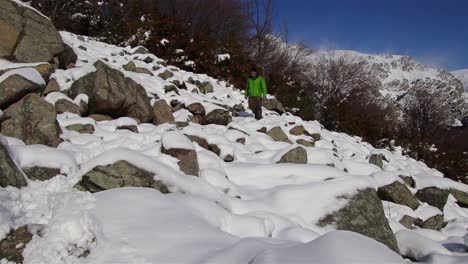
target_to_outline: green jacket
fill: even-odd
[[[266,83],[263,77],[259,76],[255,79],[248,78],[245,91],[245,95],[249,97],[257,97],[262,96],[262,95],[266,97],[267,91]]]

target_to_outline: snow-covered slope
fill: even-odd
[[[461,69],[463,70],[458,70],[450,72],[455,76],[455,77],[461,81],[464,87],[464,91],[467,92],[468,92],[468,69]]]
[[[357,137],[326,130],[317,121],[305,121],[288,113],[281,115],[264,109],[264,118],[257,122],[249,111],[240,111],[228,125],[202,125],[190,122],[181,127],[172,122],[158,125],[139,123],[134,119],[125,117],[107,121],[99,121],[67,112],[57,116],[63,141],[56,149],[40,145],[26,145],[18,139],[2,137],[19,167],[39,166],[60,169],[60,175],[45,181],[28,181],[28,186],[19,189],[11,187],[0,188],[0,239],[4,238],[10,229],[26,225],[37,232],[22,252],[26,263],[249,263],[262,264],[285,263],[407,263],[400,256],[381,243],[353,232],[335,231],[338,226],[318,224],[322,219],[347,206],[360,191],[368,189],[376,190],[394,182],[403,183],[404,176],[413,178],[414,184],[408,187],[411,195],[428,187],[457,190],[468,193],[468,186],[443,178],[442,174],[420,162],[402,155],[398,148],[392,151],[377,149]],[[100,59],[142,85],[153,102],[158,98],[171,102],[176,100],[187,105],[199,101],[208,112],[241,104],[248,107],[242,92],[208,76],[183,71],[172,66],[164,66],[163,61],[151,54],[136,54],[134,49],[117,47],[62,32],[62,38],[78,55],[77,67],[66,70],[57,70],[53,75],[60,87],[60,92],[50,93],[45,99],[52,103],[62,98],[77,104],[81,101],[66,95],[73,83],[87,74],[96,71],[93,63]],[[402,252],[407,256],[432,263],[466,263],[468,256],[468,209],[460,207],[452,195],[441,209],[423,202],[414,210],[407,206],[385,201],[381,202],[388,222]],[[157,190],[145,188],[120,188],[91,194],[73,188],[83,176],[97,166],[110,165],[122,160],[154,174],[154,179],[165,184],[171,193],[164,195]],[[179,148],[196,151],[199,177],[193,177],[182,172],[177,159],[162,152],[162,148]],[[425,221],[442,214],[446,224],[440,231],[417,227],[406,228],[400,222],[405,215]],[[280,163],[285,155],[300,146],[295,142],[308,142],[299,156],[306,158],[304,164]],[[196,136],[219,148],[219,154],[187,140],[185,136]],[[214,90],[206,94],[193,93],[199,89],[189,79],[212,83]],[[94,127],[94,132],[81,134],[66,128],[75,124],[86,124]],[[183,108],[173,113],[177,122],[188,122],[192,114]],[[154,75],[123,70],[130,60]],[[274,129],[284,133],[288,139],[278,141],[261,131]],[[188,89],[164,90],[174,80],[185,82]],[[372,154],[383,155],[382,168],[368,162]],[[174,76],[163,80],[157,75],[170,69]],[[306,132],[300,133],[290,131],[301,125]],[[398,73],[389,71],[385,81]],[[136,126],[136,131],[117,128]],[[419,71],[419,65],[409,66]]]

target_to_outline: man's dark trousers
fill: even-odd
[[[249,105],[250,110],[251,109],[255,116],[255,120],[256,118],[258,120],[262,118],[262,97],[258,96],[259,97],[249,97],[248,101]]]

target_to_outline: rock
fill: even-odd
[[[36,94],[28,94],[18,102],[10,106],[4,113],[6,120],[1,125],[1,133],[6,136],[15,137],[20,139],[27,144],[41,144],[56,147],[61,141],[60,136],[60,129],[56,119],[56,113],[53,105],[49,103]]]
[[[452,194],[457,201],[457,204],[462,207],[467,208],[468,208],[468,193],[464,192],[454,189],[449,189],[450,194]]]
[[[8,108],[11,104],[15,103],[26,95],[30,93],[36,92],[40,93],[44,87],[29,80],[19,75],[15,74],[9,76],[3,81],[0,84],[0,109],[4,109]]]
[[[165,100],[161,99],[155,102],[153,106],[153,124],[158,125],[165,123],[173,122],[174,120],[174,115],[173,117],[171,106],[168,105]]]
[[[296,126],[289,131],[290,134],[297,136],[302,135],[306,133],[304,127],[301,125],[297,126]]]
[[[425,202],[440,209],[443,213],[444,210],[443,210],[447,201],[449,193],[449,190],[436,188],[437,187],[429,187],[417,191],[416,196],[420,201]]]
[[[346,230],[356,232],[368,237],[376,240],[384,244],[395,252],[399,253],[399,249],[394,235],[389,225],[383,209],[382,201],[378,197],[376,191],[370,188],[359,191],[357,195],[353,196],[345,207],[319,220],[318,225],[322,227],[333,225],[339,230]]]
[[[158,74],[158,78],[159,77],[163,79],[166,80],[174,76],[174,75],[171,71],[167,70],[166,70],[163,72]]]
[[[221,149],[217,146],[219,145],[213,144],[209,144],[209,150],[216,154],[216,155],[220,156],[221,152]]]
[[[299,139],[295,142],[298,144],[308,147],[315,147],[315,143],[313,142],[308,141],[303,139]]]
[[[137,73],[146,74],[150,76],[154,76],[154,74],[149,70],[143,67],[137,67],[135,71]]]
[[[19,188],[23,187],[27,185],[26,179],[24,175],[12,159],[8,151],[6,146],[4,146],[0,137],[0,186],[3,187],[11,186]]]
[[[76,54],[72,48],[66,44],[64,44],[64,50],[58,55],[59,63],[59,68],[64,70],[75,67],[75,64],[78,58]]]
[[[138,133],[138,127],[134,125],[125,125],[117,127],[118,130],[127,130],[131,131],[135,133]]]
[[[199,146],[204,148],[208,150],[210,150],[210,146],[207,141],[206,139],[197,136],[191,135],[186,135],[189,140],[193,142],[196,142]]]
[[[229,112],[225,110],[221,109],[215,109],[210,112],[204,116],[203,117],[202,123],[206,125],[211,124],[223,125],[225,126],[229,124],[231,122],[232,118]]]
[[[213,92],[213,86],[210,82],[206,81],[205,82],[198,84],[197,85],[197,86],[199,90],[202,94],[205,94]]]
[[[29,232],[27,227],[23,226],[15,230],[12,230],[4,239],[0,241],[0,260],[7,260],[6,264],[7,263],[23,263],[23,258],[22,253],[25,247],[32,239],[33,235]]]
[[[157,71],[161,69],[161,67],[159,66],[154,65],[156,66],[152,66],[152,70],[155,71]]]
[[[146,74],[152,76],[154,76],[152,72],[149,70],[145,68],[141,67],[137,67],[133,61],[130,61],[125,65],[123,67],[124,70],[133,72]]]
[[[280,160],[276,163],[288,163],[303,164],[307,164],[307,154],[306,150],[302,147],[298,146],[290,150],[282,156]]]
[[[142,61],[148,64],[153,62],[155,60],[149,56],[148,56]]]
[[[103,166],[97,166],[90,171],[83,175],[81,180],[75,186],[75,188],[93,193],[111,189],[126,187],[141,187],[152,188],[158,190],[162,193],[169,193],[168,187],[161,182],[154,180],[154,174],[152,173],[137,167],[125,161],[119,161],[111,165]]]
[[[235,104],[233,107],[234,110],[238,112],[242,112],[246,110],[245,109],[243,105],[241,104]]]
[[[419,226],[422,224],[422,220],[418,218],[416,218],[406,215],[405,214],[399,222],[401,224],[407,228],[409,229],[413,229],[416,227],[414,226]]]
[[[195,115],[205,115],[205,110],[204,106],[200,103],[196,102],[197,103],[193,103],[187,106],[186,109],[191,113]]]
[[[257,132],[266,134],[267,132],[267,128],[265,127],[263,127],[259,129],[258,128]]]
[[[67,112],[73,113],[81,116],[81,110],[80,106],[76,105],[76,104],[65,99],[60,99],[56,101],[55,105],[55,109],[58,114],[64,113]]]
[[[114,119],[111,116],[99,114],[92,114],[88,116],[88,117],[93,119],[98,122],[103,121],[109,121]]]
[[[199,94],[199,91],[196,89],[192,89],[191,93],[198,94]]]
[[[74,124],[66,127],[66,129],[77,132],[81,134],[93,134],[95,130],[93,125],[91,124]]]
[[[444,216],[439,214],[429,218],[425,221],[422,223],[421,227],[423,228],[430,229],[438,231],[444,227],[445,226],[444,217]]]
[[[373,164],[381,168],[382,170],[383,168],[383,156],[380,154],[372,154],[369,159],[369,163]]]
[[[288,139],[287,135],[284,132],[281,128],[281,127],[278,126],[273,128],[267,132],[267,135],[271,137],[273,140],[278,141],[286,142]]]
[[[195,150],[191,149],[166,149],[162,146],[161,152],[176,158],[179,160],[178,164],[180,168],[181,171],[188,175],[199,176],[199,173],[198,158]]]
[[[55,70],[53,66],[54,65],[52,65],[48,63],[43,63],[33,67],[41,76],[44,80],[49,80],[50,76]]]
[[[82,50],[87,51],[87,48],[81,45],[79,45],[78,48]]]
[[[55,78],[51,79],[50,80],[42,94],[43,96],[47,96],[49,94],[53,92],[60,92],[60,87]]]
[[[59,174],[60,174],[60,169],[51,168],[39,167],[29,167],[27,168],[22,168],[27,177],[32,180],[38,180],[43,181],[48,180],[54,177]]]
[[[271,111],[274,111],[281,114],[286,112],[285,111],[285,110],[281,103],[276,99],[274,98],[270,99],[264,99],[262,102],[263,107]]]
[[[237,141],[235,142],[240,143],[245,145],[246,139],[244,138],[239,138],[235,140]]]
[[[164,89],[165,93],[175,92],[178,96],[179,93],[178,88],[174,85],[170,84],[172,85],[165,85]]]
[[[189,117],[189,122],[195,123],[198,124],[202,124],[203,120],[203,117],[202,116],[194,115]]]
[[[381,200],[389,201],[395,203],[408,206],[414,210],[418,208],[419,204],[416,198],[412,195],[410,191],[406,186],[406,185],[396,181],[378,189],[378,195]]]
[[[175,124],[177,129],[179,129],[189,126],[189,123],[188,122],[180,121],[176,121]]]
[[[97,61],[94,65],[97,70],[84,76],[73,83],[70,90],[70,97],[73,98],[80,94],[85,94],[89,96],[88,110],[90,114],[101,114],[108,115],[114,118],[125,117],[123,116],[135,118],[143,122],[149,122],[153,119],[152,109],[146,91],[142,86],[131,79],[124,77],[123,73],[110,67],[102,61]]]
[[[163,60],[158,61],[156,62],[157,64],[162,66],[167,67],[167,62]]]
[[[146,48],[142,46],[138,46],[133,52],[132,54],[148,54],[149,52]]]
[[[63,43],[60,35],[49,19],[31,8],[26,7],[14,1],[4,0],[0,0],[0,57],[3,58],[20,62],[50,62],[54,56],[62,52],[64,49]]]
[[[399,175],[399,177],[403,180],[406,185],[412,188],[415,188],[415,182],[413,178],[409,176],[405,176]]]
[[[314,133],[310,135],[314,140],[314,142],[317,141],[321,140],[321,134],[317,133]]]

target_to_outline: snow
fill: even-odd
[[[15,69],[8,71],[0,76],[0,82],[2,82],[9,77],[13,75],[17,75],[22,77],[36,84],[45,86],[46,83],[38,71],[33,68],[24,67],[26,68],[21,68]]]
[[[406,263],[403,259],[382,244],[353,232],[337,231],[335,226],[318,226],[317,221],[346,206],[351,198],[361,190],[378,188],[401,180],[400,176],[410,176],[415,180],[416,188],[409,188],[411,193],[427,187],[451,188],[468,192],[468,186],[443,177],[442,173],[428,167],[424,163],[403,155],[398,147],[393,151],[377,149],[357,137],[326,130],[316,121],[305,121],[288,113],[281,115],[264,109],[264,119],[256,121],[248,109],[244,116],[234,116],[228,126],[188,123],[188,127],[178,129],[175,124],[168,123],[157,126],[148,123],[140,124],[128,117],[98,122],[90,118],[67,113],[57,115],[63,141],[57,148],[35,145],[26,145],[21,140],[5,137],[0,138],[20,168],[36,166],[60,169],[60,174],[47,181],[28,181],[28,186],[20,189],[9,187],[0,189],[0,240],[12,229],[25,225],[40,231],[26,247],[23,253],[26,263],[253,263]],[[171,80],[186,81],[187,90],[179,90],[179,94],[164,92],[164,86],[171,83],[160,78],[156,74],[175,67],[159,65],[158,72],[151,69],[162,59],[150,54],[133,55],[130,47],[121,48],[89,39],[81,40],[71,33],[61,32],[62,38],[79,55],[75,68],[55,71],[53,75],[62,91],[51,93],[44,99],[52,103],[62,98],[76,104],[89,101],[85,94],[70,99],[65,93],[77,79],[96,70],[92,63],[104,58],[110,67],[120,69],[130,61],[153,72],[155,76],[124,71],[124,75],[141,84],[153,102],[159,98],[167,101],[176,100],[184,104],[201,103],[208,112],[242,103],[247,108],[247,102],[241,91],[209,76],[181,70],[174,71]],[[443,211],[423,202],[415,211],[406,206],[384,201],[382,203],[386,216],[404,255],[431,263],[464,263],[467,253],[461,252],[468,238],[468,209],[459,207],[451,195]],[[154,175],[154,179],[166,185],[171,193],[164,195],[153,189],[137,188],[121,188],[92,194],[72,188],[83,176],[97,166],[107,166],[123,160]],[[292,142],[301,139],[313,141],[308,135],[293,136],[287,131],[300,124],[310,133],[320,133],[321,139],[312,147],[306,147],[307,164],[276,163],[287,151],[299,145],[275,141],[265,134],[256,131],[263,127],[269,129],[279,126]],[[196,151],[200,177],[188,176],[181,172],[176,158],[162,153],[162,148]],[[442,213],[448,225],[439,231],[417,228],[410,231],[398,222],[406,215],[424,220]],[[208,95],[191,93],[196,86],[188,82],[189,78],[200,82],[209,81],[215,90]],[[219,155],[189,141],[188,135],[197,136],[220,148]],[[80,134],[65,128],[74,124],[91,124],[94,128],[94,134]],[[383,169],[368,163],[370,154],[382,154],[385,158]],[[188,121],[192,114],[184,109],[173,113],[176,121]],[[17,68],[20,64],[0,61],[0,67]],[[138,133],[117,128],[126,125],[137,126]],[[229,154],[235,159],[231,162],[223,161]],[[154,59],[152,63],[142,62],[148,56]],[[89,251],[88,258],[79,257]],[[81,45],[88,50],[77,49]]]
[[[461,69],[463,70],[458,70],[450,72],[454,75],[454,76],[462,82],[464,89],[465,92],[468,92],[468,69]]]

